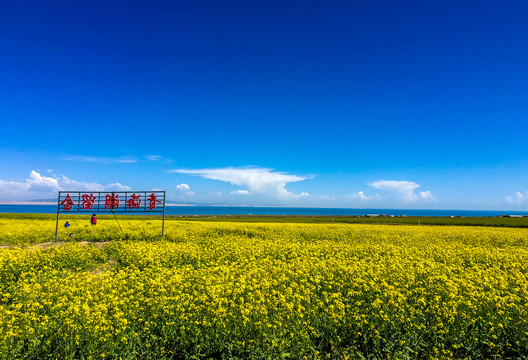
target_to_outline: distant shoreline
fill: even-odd
[[[333,208],[280,207],[246,206],[206,206],[182,204],[166,204],[165,214],[169,216],[173,215],[188,216],[224,216],[242,215],[269,216],[346,216],[389,217],[495,217],[505,216],[518,217],[528,216],[528,211],[488,210],[434,210],[412,209],[381,209]],[[32,213],[53,214],[57,212],[57,204],[44,201],[35,201],[31,202],[0,202],[0,213]],[[136,213],[128,213],[128,215],[146,215],[150,212]],[[72,215],[78,212],[71,212]]]

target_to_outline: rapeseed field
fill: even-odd
[[[90,227],[85,220],[72,220],[69,228],[60,228],[59,243],[53,243],[56,222],[43,219],[0,219],[0,331],[0,359],[400,359],[455,359],[528,358],[528,229],[391,225],[239,223],[166,221],[165,238],[160,238],[161,220],[120,220],[122,230],[109,220]]]

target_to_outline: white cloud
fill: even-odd
[[[310,197],[310,194],[306,192],[301,192],[301,194],[294,195],[295,198],[297,199]]]
[[[22,183],[18,182],[0,180],[0,200],[17,200],[24,199],[25,201],[28,191],[31,186],[30,184],[26,182]]]
[[[263,194],[283,200],[288,199],[293,199],[303,194],[297,195],[290,192],[285,189],[286,184],[304,180],[307,178],[294,175],[289,175],[282,172],[277,172],[272,169],[267,168],[249,167],[240,168],[226,167],[228,168],[204,169],[176,169],[168,172],[195,175],[208,179],[227,182],[237,186],[244,186],[248,188],[250,192],[254,193]]]
[[[353,194],[352,197],[354,199],[358,199],[364,202],[370,201],[371,197],[365,195],[363,191],[358,191],[358,192]]]
[[[176,186],[176,190],[180,193],[181,196],[192,196],[196,193],[193,192],[188,184],[183,183]]]
[[[184,192],[189,192],[190,190],[190,186],[184,183],[177,185],[176,188],[177,189]]]
[[[161,155],[147,155],[143,157],[144,159],[145,160],[149,162],[157,162],[165,164],[173,163],[173,160],[165,157]]]
[[[139,161],[133,156],[125,156],[112,158],[110,157],[82,156],[84,155],[69,155],[62,158],[63,160],[72,161],[88,162],[108,164],[113,163],[135,163]]]
[[[365,195],[363,191],[358,191],[358,192],[353,194],[354,197],[357,197],[363,201],[368,201],[369,199],[369,197]]]
[[[335,201],[336,199],[336,197],[334,196],[322,195],[318,195],[317,198],[322,200],[329,201]]]
[[[110,184],[104,185],[102,191],[128,191],[132,189],[131,187],[118,183],[112,183]]]
[[[84,191],[88,190],[99,191],[103,191],[104,187],[103,185],[97,183],[81,182],[71,179],[63,175],[62,175],[61,179],[61,183],[62,189],[75,190]]]
[[[314,197],[317,199],[327,201],[335,201],[337,198],[335,196],[329,195],[318,195]]]
[[[232,191],[229,193],[232,195],[249,195],[250,193],[249,191],[245,190],[238,189],[240,190]]]
[[[437,201],[437,199],[430,191],[427,191],[423,192],[419,192],[419,196],[422,200],[429,201]]]
[[[81,155],[66,155],[61,158],[62,160],[94,163],[105,164],[131,164],[141,162],[155,162],[159,163],[168,164],[174,161],[161,155],[152,154],[150,155],[145,155],[139,158],[133,155],[114,157],[91,156]]]
[[[219,191],[214,191],[216,192],[209,192],[209,195],[214,196],[221,197],[222,195],[223,194]]]
[[[0,180],[0,200],[7,201],[23,201],[41,199],[53,199],[57,196],[57,192],[61,190],[82,191],[127,191],[132,188],[118,183],[113,183],[104,185],[97,183],[80,182],[69,178],[63,175],[60,177],[50,177],[44,176],[33,170],[30,174],[29,178],[22,182]]]
[[[371,196],[365,194],[364,191],[359,191],[357,192],[346,196],[346,199],[353,202],[358,202],[366,203],[375,201],[379,201],[381,198],[379,194],[377,192],[375,195]]]
[[[144,157],[149,161],[159,161],[163,159],[163,157],[159,155],[148,155]]]
[[[25,180],[28,185],[29,183],[29,190],[32,191],[42,192],[51,191],[58,191],[60,187],[57,179],[40,175],[37,171],[32,170],[30,174],[30,178]]]
[[[381,181],[372,182],[368,184],[376,189],[385,191],[405,202],[415,202],[420,200],[429,201],[437,201],[436,197],[429,191],[421,192],[417,195],[415,191],[420,185],[414,182],[408,181],[384,180],[379,180]]]
[[[82,191],[127,191],[132,189],[128,186],[118,183],[112,183],[105,185],[93,182],[83,182],[74,180],[62,175],[59,181],[60,185],[60,190],[71,190],[73,191],[77,190]]]
[[[506,200],[509,204],[514,205],[519,205],[523,203],[528,200],[528,191],[524,192],[526,193],[516,192],[514,196],[510,196],[506,197]]]

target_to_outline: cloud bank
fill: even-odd
[[[415,190],[421,186],[415,182],[407,181],[385,180],[379,180],[368,184],[376,189],[388,192],[392,196],[397,198],[407,203],[410,203],[419,201],[436,202],[437,200],[435,196],[429,191],[423,191],[415,194]]]
[[[57,196],[57,192],[61,190],[84,191],[127,191],[132,188],[118,183],[113,183],[105,185],[94,183],[78,181],[69,178],[63,175],[59,177],[49,177],[41,175],[38,171],[32,170],[28,179],[23,182],[10,181],[0,180],[0,201],[22,201],[46,199],[53,199]]]
[[[308,193],[295,194],[289,191],[285,188],[288,183],[301,181],[308,178],[295,175],[290,175],[283,172],[277,172],[269,168],[247,167],[241,168],[228,167],[226,168],[204,169],[177,169],[171,170],[168,172],[193,175],[208,179],[216,180],[230,183],[233,185],[247,187],[248,190],[240,189],[234,192],[239,195],[244,194],[240,190],[258,194],[262,194],[282,200],[292,199],[305,197]]]

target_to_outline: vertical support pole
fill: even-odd
[[[58,193],[57,208],[56,225],[55,241],[57,241],[58,237],[58,223],[59,219],[60,205],[60,190]]]
[[[163,213],[162,230],[162,239],[164,236],[164,230],[165,214],[165,200],[166,194],[164,190],[163,194],[164,192],[163,208]]]

